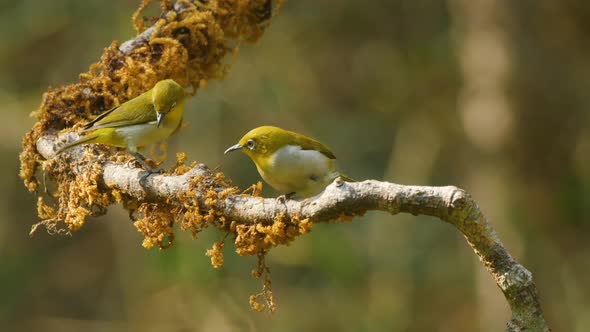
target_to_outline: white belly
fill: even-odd
[[[132,152],[136,152],[137,148],[165,140],[172,135],[179,126],[182,121],[184,106],[184,102],[180,101],[177,106],[165,115],[159,128],[158,129],[156,121],[141,124],[119,127],[115,128],[115,134],[120,141],[122,145],[124,145]]]
[[[174,129],[170,129],[163,127],[157,128],[155,122],[151,123],[142,124],[120,127],[116,129],[118,135],[122,137],[129,146],[141,146],[151,144],[165,139],[171,135]]]
[[[315,195],[319,193],[332,181],[338,176],[337,172],[333,171],[332,160],[316,150],[303,150],[298,146],[286,146],[276,151],[270,159],[269,163],[264,171],[260,168],[257,169],[265,181],[277,190],[285,194],[295,192],[297,195],[307,197]]]
[[[136,152],[137,148],[165,140],[175,131],[177,124],[164,124],[158,128],[155,121],[147,123],[121,127],[116,128],[116,135],[121,138],[128,149],[132,152]]]

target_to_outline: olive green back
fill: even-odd
[[[320,152],[327,157],[331,159],[336,159],[335,155],[330,150],[327,146],[313,139],[297,133],[272,126],[261,126],[252,130],[243,136],[239,143],[240,145],[245,146],[250,139],[254,140],[256,144],[255,150],[251,151],[244,151],[249,154],[256,154],[262,156],[270,156],[279,149],[288,145],[298,145],[304,150],[315,150]]]

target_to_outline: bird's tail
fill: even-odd
[[[61,147],[56,153],[56,155],[81,144],[91,143],[100,136],[96,133],[91,133],[91,134],[81,137],[77,140],[73,142],[67,144]]]

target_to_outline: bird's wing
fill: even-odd
[[[106,111],[105,111],[99,115],[94,119],[88,123],[84,126],[84,129],[87,130],[91,128],[98,122],[104,118],[117,109],[118,109],[119,106],[116,106],[112,108]]]
[[[155,122],[157,119],[156,113],[151,103],[146,102],[145,98],[141,98],[137,97],[109,110],[104,112],[85,126],[85,130],[92,130],[102,128],[110,128]]]
[[[297,145],[301,146],[302,150],[314,150],[318,151],[330,159],[336,159],[336,157],[331,151],[328,147],[317,141],[311,138],[303,136],[304,135],[300,135],[295,138]]]

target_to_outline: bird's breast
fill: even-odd
[[[181,104],[177,106],[167,114],[166,114],[159,128],[156,121],[133,125],[118,127],[116,129],[117,136],[118,136],[130,147],[140,147],[164,140],[173,134],[180,124],[182,120],[183,110],[183,105]]]
[[[257,167],[264,180],[277,190],[285,193],[296,192],[304,195],[310,192],[316,193],[322,190],[337,175],[333,170],[332,160],[328,158],[319,151],[311,150],[303,150],[300,146],[292,145],[288,145],[278,150],[263,161],[257,163]]]

